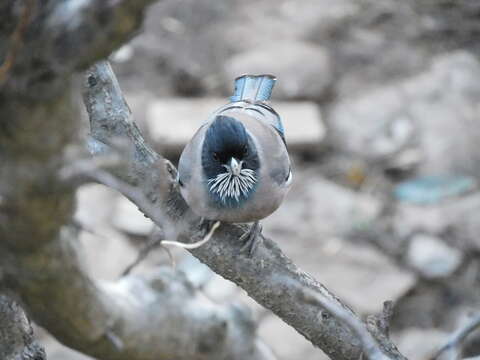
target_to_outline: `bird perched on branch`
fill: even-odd
[[[245,75],[235,79],[235,90],[230,103],[220,108],[202,125],[182,152],[179,163],[178,181],[182,195],[193,211],[204,219],[233,223],[243,223],[254,222],[253,226],[240,239],[245,242],[242,249],[247,249],[250,254],[254,251],[257,238],[261,231],[259,221],[274,212],[280,205],[292,182],[292,173],[284,135],[284,130],[280,117],[268,103],[276,79],[270,75]]]

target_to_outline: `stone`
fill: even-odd
[[[422,205],[431,204],[435,204],[450,198],[464,195],[473,191],[478,187],[474,177],[458,176],[423,176],[402,182],[395,187],[394,192],[395,197],[399,200]]]
[[[416,233],[425,233],[437,236],[444,234],[451,234],[457,244],[466,251],[478,251],[480,248],[480,241],[478,234],[480,231],[480,225],[476,215],[480,210],[480,193],[476,192],[465,196],[458,197],[437,204],[423,205],[418,205],[402,202],[397,205],[393,225],[393,232],[400,238],[407,238]]]
[[[300,7],[295,1],[287,0],[282,3],[280,9],[280,16],[282,21],[279,25],[291,33],[293,33],[297,39],[305,39],[321,41],[327,41],[333,32],[346,21],[351,18],[357,16],[362,7],[357,1],[345,0],[337,0],[333,2],[330,0],[303,0]],[[262,22],[263,18],[258,18],[258,22]],[[262,24],[266,27],[269,24]],[[271,8],[267,9],[271,13]],[[289,23],[288,27],[284,23]],[[284,37],[289,36],[285,34]]]
[[[231,299],[236,297],[234,296],[238,291],[237,285],[230,281],[225,279],[220,276],[215,274],[213,278],[205,285],[204,290],[208,297],[216,302],[224,302],[228,300],[233,300]]]
[[[273,74],[278,80],[272,96],[278,99],[299,99],[318,100],[324,98],[333,80],[333,69],[328,51],[319,46],[296,41],[294,42],[272,42],[268,44],[234,56],[226,62],[226,72],[225,79],[233,79],[244,74]]]
[[[154,225],[152,221],[144,216],[142,212],[129,200],[123,196],[118,198],[115,204],[111,220],[113,225],[118,229],[128,234],[147,237],[152,232]]]
[[[431,279],[446,277],[450,275],[458,268],[462,261],[463,257],[462,253],[458,250],[448,245],[438,237],[426,234],[416,234],[411,240],[406,254],[409,265],[425,277]]]
[[[137,235],[148,235],[153,224],[141,214],[131,202],[112,189],[98,184],[89,184],[80,187],[76,194],[77,202],[77,208],[74,217],[81,228],[79,235],[79,250],[82,254],[81,259],[85,269],[91,277],[107,280],[115,280],[135,259],[137,255],[137,250],[126,236],[118,230]],[[112,223],[118,225],[118,229],[113,227]]]
[[[238,288],[233,301],[238,302],[248,307],[252,313],[254,319],[262,319],[270,313],[266,308],[259,304],[252,298],[248,294],[248,293],[241,288]]]
[[[444,204],[432,206],[423,206],[406,203],[402,203],[397,206],[394,218],[393,227],[393,232],[400,238],[407,238],[415,233],[420,232],[431,234],[441,234],[447,229],[449,225],[452,225],[451,220],[446,218]]]
[[[208,284],[215,276],[215,273],[206,265],[201,262],[196,258],[188,252],[184,252],[182,259],[178,263],[176,267],[177,270],[183,272],[195,288],[202,288]]]
[[[112,216],[115,220],[116,212],[115,207],[118,202],[130,202],[115,191],[105,186],[97,184],[89,184],[80,187],[76,194],[77,202],[77,208],[74,217],[81,228],[79,235],[79,250],[82,256],[80,258],[83,264],[83,267],[91,277],[107,280],[115,280],[122,273],[124,269],[134,261],[138,250],[133,246],[127,237],[112,227]],[[119,221],[125,215],[120,215]],[[130,230],[135,230],[132,226]],[[121,225],[125,226],[125,222]]]
[[[81,246],[79,249],[83,256],[81,259],[85,270],[92,278],[104,280],[117,280],[122,273],[129,265],[133,263],[137,255],[137,250],[126,236],[108,226],[97,227],[93,232],[84,231],[79,234],[79,241]]]
[[[220,75],[224,60],[228,57],[232,45],[224,35],[224,29],[236,16],[236,5],[234,1],[198,0],[184,0],[181,4],[174,0],[166,0],[152,5],[146,13],[145,26],[146,30],[130,42],[134,55],[127,61],[116,63],[115,71],[123,75],[122,88],[134,90],[147,89],[152,93],[170,96],[174,94],[189,96],[201,94],[210,89],[218,89]]]
[[[388,257],[368,244],[354,244],[340,238],[324,238],[313,252],[313,242],[309,243],[313,253],[309,259],[304,255],[311,263],[307,263],[303,267],[343,301],[353,308],[355,312],[362,315],[377,314],[381,312],[384,301],[389,300],[395,301],[408,291],[415,284],[416,278],[412,273],[393,264]]]
[[[149,136],[158,150],[172,154],[179,154],[198,129],[209,117],[215,110],[227,103],[228,99],[214,98],[191,99],[181,98],[158,99],[150,103],[146,111],[146,126]],[[285,129],[287,143],[290,151],[306,151],[319,148],[325,137],[326,131],[318,106],[310,102],[287,102],[273,101],[272,105],[282,118]],[[165,126],[166,123],[174,123],[174,126]]]
[[[413,360],[418,360],[431,359],[435,354],[448,340],[449,334],[443,331],[435,329],[414,328],[410,328],[397,334],[393,334],[393,342],[397,345],[400,352],[407,358]]]
[[[411,10],[406,2],[390,1],[384,1],[380,2],[373,0],[369,1],[360,1],[364,4],[359,5],[355,14],[341,22],[323,25],[319,23],[318,30],[309,38],[334,49],[334,60],[339,73],[335,83],[335,93],[341,98],[349,98],[362,95],[382,86],[387,82],[404,78],[414,75],[423,70],[433,56],[430,48],[420,46],[412,40],[418,35],[408,33],[417,31],[420,20],[412,14]],[[387,2],[391,6],[385,6]],[[334,35],[328,38],[328,34]]]
[[[327,356],[317,349],[308,341],[294,329],[273,314],[269,314],[260,322],[258,330],[259,335],[275,352],[279,359],[290,359],[315,360],[319,359],[324,360],[328,360]]]
[[[134,50],[132,46],[130,44],[126,44],[121,47],[117,50],[111,55],[111,59],[113,62],[122,63],[130,60],[134,54]]]
[[[182,271],[192,283],[194,287],[202,289],[202,293],[215,302],[220,303],[232,302],[244,304],[251,310],[256,319],[260,318],[267,310],[256,302],[241,288],[232,282],[221,277],[213,272],[210,268],[188,253],[184,253],[182,258],[178,263],[176,267],[177,271]]]
[[[358,98],[342,101],[334,105],[327,118],[328,123],[332,131],[331,136],[334,145],[340,151],[350,153],[356,156],[370,160],[378,161],[394,155],[402,149],[408,147],[413,139],[414,124],[410,118],[392,110],[401,106],[401,100],[395,90],[388,88],[373,92]]]
[[[50,360],[96,360],[91,357],[76,351],[65,346],[59,342],[52,336],[45,332],[41,342],[44,347],[47,354],[47,359]]]
[[[274,228],[275,233],[296,234],[300,228],[302,233],[340,235],[346,234],[354,230],[371,224],[381,212],[381,202],[372,196],[359,193],[322,178],[314,170],[296,171],[294,163],[293,170],[293,182],[292,187],[281,207],[272,215],[263,221],[265,226]]]
[[[274,42],[285,42],[311,40],[326,40],[332,32],[332,28],[337,28],[343,21],[356,15],[360,7],[357,3],[350,0],[337,0],[333,2],[329,0],[302,0],[301,5],[291,0],[262,1],[252,0],[245,0],[236,10],[235,17],[228,20],[228,26],[224,26],[224,37],[231,45],[231,50],[236,53],[244,52]],[[254,7],[255,11],[250,10]]]
[[[113,209],[112,204],[114,204],[118,196],[118,193],[111,189],[103,185],[97,184],[88,184],[82,186],[77,190],[76,195],[77,206],[74,218],[78,223],[92,230],[104,224],[109,221]]]
[[[429,68],[422,73],[407,80],[396,82],[355,98],[338,102],[330,111],[327,121],[331,129],[332,142],[337,149],[374,162],[395,163],[395,159],[405,151],[417,148],[420,152],[418,172],[424,175],[447,175],[451,174],[476,175],[480,170],[480,164],[477,146],[480,139],[480,128],[475,125],[480,99],[480,85],[477,80],[480,76],[480,64],[473,55],[461,51],[436,57]]]
[[[281,116],[285,129],[285,135],[288,145],[289,151],[313,151],[318,150],[326,138],[326,128],[322,119],[322,115],[318,106],[311,102],[302,101],[296,102],[278,102],[274,101],[273,104],[276,110]]]

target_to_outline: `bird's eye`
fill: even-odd
[[[218,161],[219,159],[218,153],[216,152],[214,152],[213,155],[212,154],[214,160]]]
[[[245,146],[243,148],[243,156],[248,156],[249,153],[248,148],[249,147]]]

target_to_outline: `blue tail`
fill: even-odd
[[[254,102],[259,101],[266,101],[270,99],[274,85],[276,81],[275,77],[271,75],[244,75],[235,79],[235,86],[234,95],[229,99],[233,102],[244,100]]]

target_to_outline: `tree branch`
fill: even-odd
[[[15,60],[8,66],[9,76],[0,85],[1,92],[44,99],[52,96],[56,96],[68,86],[68,77],[75,71],[85,69],[93,62],[106,57],[126,40],[132,37],[142,22],[144,9],[155,0],[48,0],[44,1],[26,1],[26,5],[31,11],[31,21],[22,28],[23,47],[17,47],[16,36],[13,36],[6,49],[0,48],[0,58],[9,61],[7,54],[1,52],[15,49]],[[16,14],[13,8],[14,0],[6,0],[2,7],[5,11],[0,14],[0,21],[11,22],[10,16],[17,23],[22,23],[22,14]]]
[[[350,327],[360,340],[364,353],[369,360],[386,360],[391,359],[382,352],[377,342],[367,329],[364,323],[344,307],[340,306],[334,302],[330,301],[314,292],[309,289],[299,289],[298,291],[300,299],[305,302],[323,307],[331,314]]]
[[[15,302],[5,295],[0,295],[0,327],[0,359],[37,360],[46,360],[45,350],[35,341],[32,327],[23,310]]]
[[[463,326],[456,331],[449,339],[445,345],[444,345],[432,356],[432,360],[440,359],[451,360],[456,360],[461,358],[462,346],[464,342],[469,335],[480,327],[480,314],[477,314],[473,317]]]
[[[239,252],[241,245],[238,240],[244,231],[243,227],[231,224],[222,224],[211,240],[199,249],[191,250],[192,254],[205,263],[216,272],[245,289],[252,298],[273,312],[297,330],[315,345],[319,347],[333,359],[357,359],[362,351],[361,341],[344,321],[334,316],[320,317],[326,310],[322,303],[306,304],[298,301],[298,288],[306,289],[333,306],[340,307],[355,317],[349,308],[344,305],[328,290],[309,275],[303,272],[285,256],[273,241],[264,238],[253,259]],[[126,103],[114,74],[107,62],[99,62],[87,71],[84,86],[84,100],[90,120],[92,137],[103,144],[110,145],[119,138],[130,144],[128,160],[129,165],[122,175],[124,179],[144,193],[145,199],[150,203],[146,206],[132,199],[141,210],[163,229],[167,237],[184,242],[191,242],[203,237],[199,228],[200,220],[188,207],[179,193],[175,180],[176,171],[172,165],[153,151],[144,141],[132,119],[132,115]],[[394,353],[391,358],[402,358],[400,354]],[[284,279],[282,283],[278,285],[278,278]]]
[[[65,226],[61,231],[59,238],[34,252],[15,256],[15,263],[9,262],[2,264],[11,280],[10,288],[19,294],[36,320],[63,343],[82,352],[100,359],[140,359],[144,360],[173,359],[272,359],[262,344],[255,339],[255,327],[250,314],[245,308],[232,305],[224,307],[216,305],[199,295],[183,274],[167,268],[159,269],[147,276],[126,276],[116,282],[96,281],[86,276],[80,263],[80,250],[74,229]]]
[[[84,66],[93,59],[107,54],[140,23],[142,10],[149,1],[119,0],[46,0],[38,3],[32,21],[25,31],[24,44],[17,53],[0,98],[0,208],[0,273],[2,286],[19,296],[30,316],[66,345],[99,359],[158,360],[166,359],[191,360],[242,360],[247,359],[270,360],[275,359],[269,349],[258,340],[251,314],[243,306],[220,306],[199,295],[182,274],[163,268],[143,277],[128,275],[116,282],[96,281],[88,277],[82,263],[82,250],[78,240],[77,227],[71,226],[75,203],[74,199],[77,183],[67,183],[59,176],[70,162],[69,149],[78,145],[80,114],[70,81],[74,69]],[[10,2],[0,4],[0,9],[14,10]],[[44,94],[36,93],[40,89],[46,89]],[[0,21],[6,15],[0,12]]]

